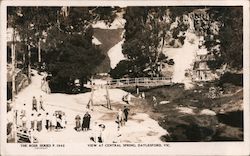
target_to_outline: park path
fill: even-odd
[[[40,132],[34,132],[34,136],[36,136],[41,143],[49,143],[53,142],[60,143],[91,143],[89,137],[92,135],[93,131],[91,130],[87,132],[77,132],[74,130],[75,122],[75,116],[79,114],[82,118],[87,110],[92,116],[91,121],[90,128],[92,128],[95,122],[106,125],[105,133],[106,137],[106,143],[111,143],[115,140],[117,140],[117,125],[115,122],[117,112],[120,107],[122,109],[125,104],[122,100],[122,97],[128,93],[120,89],[109,89],[110,99],[112,104],[114,104],[113,110],[109,110],[100,105],[105,105],[106,101],[105,96],[106,92],[105,89],[99,89],[94,92],[94,102],[95,106],[93,111],[87,109],[86,106],[90,96],[91,92],[74,95],[70,95],[59,93],[55,93],[47,94],[41,90],[41,80],[43,76],[36,73],[38,71],[32,70],[33,75],[32,78],[32,83],[18,94],[16,98],[16,106],[18,110],[23,109],[23,103],[27,103],[25,109],[27,114],[30,115],[32,106],[32,97],[34,96],[38,99],[41,94],[44,99],[44,103],[45,111],[41,111],[43,116],[47,111],[51,114],[58,110],[65,112],[66,116],[67,124],[65,129],[59,132],[47,132],[43,125],[43,130]],[[138,113],[134,112],[133,115],[130,115],[129,119],[125,126],[121,128],[120,133],[123,134],[119,137],[120,143],[157,143],[161,142],[160,136],[164,135],[168,132],[158,125],[158,122],[150,118],[147,114],[143,113]]]

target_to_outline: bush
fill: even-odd
[[[129,73],[129,71],[131,67],[131,61],[127,60],[124,60],[120,61],[114,69],[111,69],[110,74],[112,78],[121,78],[125,75],[128,75]]]
[[[228,73],[223,74],[220,79],[219,84],[222,88],[223,84],[228,83],[232,84],[236,86],[243,86],[243,74],[238,74],[232,73],[226,72]]]
[[[68,84],[71,80],[80,79],[81,83],[86,82],[88,78],[89,78],[93,75],[96,68],[103,60],[104,56],[101,52],[101,50],[94,46],[93,46],[91,41],[86,36],[82,35],[78,35],[74,34],[74,35],[65,34],[64,38],[64,44],[58,43],[57,48],[52,48],[47,51],[45,59],[47,66],[48,73],[51,73],[52,77],[49,84],[52,92],[62,92],[71,93],[70,88]]]

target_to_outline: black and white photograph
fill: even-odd
[[[224,154],[230,154],[223,150],[223,144],[228,143],[249,145],[249,127],[246,123],[249,119],[249,58],[249,49],[248,45],[249,37],[244,34],[249,32],[249,16],[244,16],[245,9],[249,9],[249,4],[244,6],[242,3],[229,5],[205,5],[200,1],[199,5],[168,5],[147,5],[147,3],[123,5],[109,3],[104,5],[91,3],[91,5],[62,5],[59,0],[55,5],[27,5],[23,3],[5,5],[5,14],[6,21],[1,22],[1,32],[4,42],[1,53],[1,78],[1,90],[5,90],[1,95],[1,107],[5,107],[1,114],[1,125],[5,129],[0,133],[6,137],[0,142],[6,146],[19,145],[19,147],[32,145],[36,147],[42,144],[50,146],[56,144],[62,148],[68,144],[83,144],[97,148],[101,145],[107,148],[136,148],[141,151],[140,146],[144,148],[166,148],[171,151],[171,146],[195,144],[199,144],[206,148],[206,143],[222,144],[219,149]],[[37,150],[32,148],[28,150]],[[160,153],[166,155],[169,153]]]

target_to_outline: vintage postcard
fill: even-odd
[[[28,155],[32,156],[39,155],[249,155],[249,27],[249,1],[220,1],[138,1],[67,1],[62,0],[12,1],[4,0],[0,2],[1,8],[1,20],[0,87],[1,111],[0,115],[1,123],[1,155],[6,156]]]

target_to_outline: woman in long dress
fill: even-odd
[[[75,129],[76,131],[80,131],[81,127],[81,119],[80,115],[77,115],[75,118],[75,125],[76,123]]]
[[[87,112],[86,112],[83,118],[82,128],[84,132],[85,131],[89,130],[90,125],[90,121],[91,117],[89,113]]]

